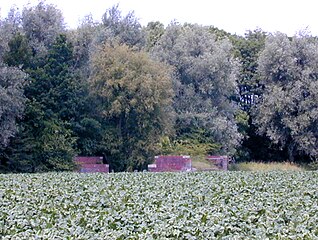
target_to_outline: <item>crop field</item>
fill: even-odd
[[[0,239],[142,239],[283,239],[318,239],[318,172],[199,172],[195,173],[131,173],[97,174],[60,173],[0,175]]]

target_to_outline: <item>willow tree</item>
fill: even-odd
[[[158,142],[161,136],[167,132],[171,126],[172,122],[171,101],[172,103],[172,84],[170,70],[166,65],[150,59],[147,53],[134,50],[125,45],[109,44],[105,44],[95,51],[91,58],[91,73],[90,80],[92,92],[100,103],[99,108],[102,117],[107,130],[104,136],[104,141],[108,148],[108,156],[112,168],[116,171],[141,169],[152,160],[157,148]]]
[[[237,86],[238,64],[232,55],[232,45],[227,39],[217,40],[216,36],[211,32],[209,28],[197,25],[188,25],[170,24],[152,49],[152,55],[156,58],[173,66],[175,70],[175,92],[174,107],[177,114],[177,123],[178,137],[195,135],[202,132],[204,141],[208,141],[219,144],[220,148],[217,152],[225,154],[233,154],[236,147],[240,144],[241,136],[238,132],[234,117],[238,106],[231,100],[237,91]]]
[[[23,94],[23,86],[26,78],[26,74],[19,69],[14,67],[9,67],[4,64],[0,62],[0,147],[6,146],[9,142],[10,137],[14,136],[17,130],[16,120],[22,116],[24,110],[25,98]]]
[[[100,38],[103,34],[101,33],[104,32],[106,39],[103,39],[103,42],[109,38],[116,38],[119,42],[130,46],[141,47],[145,44],[145,37],[142,30],[142,27],[137,17],[135,16],[134,12],[130,12],[126,15],[122,17],[122,13],[119,8],[118,4],[106,10],[106,11],[103,15],[102,20]]]
[[[265,48],[260,57],[259,62],[259,71],[262,83],[265,87],[265,91],[260,100],[255,111],[255,122],[259,128],[259,132],[268,136],[272,141],[288,151],[289,160],[293,161],[297,155],[304,153],[314,158],[318,158],[318,62],[318,40],[308,35],[297,35],[290,39],[286,34],[279,33],[267,37]]]
[[[1,17],[3,16],[0,16],[0,56],[1,59],[5,53],[8,49],[9,48],[8,44],[12,37],[18,33],[20,29],[21,21],[21,17],[19,12],[16,8],[12,7],[5,18],[3,20]]]
[[[33,68],[37,68],[39,64],[40,65],[46,64],[46,57],[48,53],[49,48],[60,34],[65,33],[65,25],[63,15],[61,11],[51,4],[46,4],[45,1],[40,1],[36,6],[32,7],[28,6],[23,8],[22,13],[21,21],[22,29],[23,34],[25,35],[32,50],[33,54],[32,62]]]

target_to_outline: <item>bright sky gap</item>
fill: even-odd
[[[185,22],[206,25],[212,25],[229,32],[242,35],[248,30],[252,30],[260,28],[268,32],[274,32],[279,31],[291,35],[304,30],[311,32],[314,35],[318,36],[318,15],[316,12],[318,4],[317,0],[304,0],[300,1],[280,0],[212,0],[208,1],[204,0],[189,1],[175,0],[155,0],[112,0],[102,1],[98,0],[80,1],[52,0],[47,0],[46,3],[52,3],[58,8],[62,10],[67,26],[71,28],[75,28],[83,17],[91,13],[96,21],[100,21],[103,13],[112,6],[118,3],[124,15],[133,10],[143,26],[152,21],[160,21],[166,25],[175,20],[181,23]],[[1,18],[5,18],[11,6],[15,6],[22,10],[25,5],[35,6],[39,0],[2,0],[0,5],[1,11]]]

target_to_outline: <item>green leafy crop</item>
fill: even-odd
[[[318,239],[318,172],[199,172],[197,173],[126,173],[104,174],[54,173],[36,174],[0,175],[0,239],[161,239]]]

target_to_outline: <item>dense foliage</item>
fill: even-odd
[[[171,107],[172,97],[173,96],[171,75],[167,66],[150,59],[146,53],[133,50],[125,45],[114,45],[106,44],[95,51],[91,58],[91,66],[92,72],[89,80],[92,88],[92,92],[100,103],[98,111],[110,130],[108,133],[109,142],[105,143],[111,147],[109,150],[111,154],[109,161],[112,167],[118,170],[125,170],[144,169],[156,152],[156,147],[161,136],[168,132],[172,126],[173,114]]]
[[[259,71],[265,90],[260,102],[256,108],[256,116],[255,121],[259,127],[258,129],[261,133],[265,133],[274,143],[277,143],[288,150],[289,159],[293,161],[297,153],[303,152],[315,159],[318,157],[318,71],[318,41],[310,36],[304,35],[295,36],[289,39],[285,34],[278,33],[267,38],[265,48],[259,59]]]
[[[24,109],[25,98],[23,94],[23,86],[25,82],[26,76],[19,68],[9,67],[0,62],[0,148],[7,145],[10,137],[14,136],[17,129],[16,124],[16,120],[21,117]]]
[[[139,173],[91,174],[64,173],[9,175],[0,175],[0,235],[2,239],[161,239],[314,239],[318,238],[317,221],[318,199],[317,172],[205,172],[201,173]]]
[[[73,159],[75,155],[103,156],[115,171],[144,169],[156,154],[221,154],[234,156],[239,160],[273,160],[310,161],[316,165],[317,155],[317,53],[318,39],[308,34],[298,34],[292,38],[280,33],[274,34],[266,33],[259,29],[249,31],[243,36],[233,35],[215,27],[173,22],[165,27],[161,22],[152,22],[143,27],[132,11],[123,16],[118,5],[106,10],[99,23],[88,14],[77,29],[66,29],[62,12],[53,5],[41,1],[35,6],[26,6],[20,12],[13,7],[6,17],[0,20],[0,171],[33,172],[56,170],[60,171],[74,169]]]
[[[237,86],[238,69],[237,64],[233,57],[232,50],[232,46],[228,40],[221,40],[217,41],[215,35],[209,31],[209,28],[196,25],[185,25],[171,24],[154,47],[151,53],[157,58],[162,61],[166,62],[175,67],[177,73],[175,81],[175,95],[174,107],[177,114],[177,120],[176,125],[177,133],[177,137],[181,138],[186,136],[191,138],[194,132],[198,132],[198,130],[203,130],[204,136],[212,142],[223,143],[219,153],[226,154],[231,154],[235,153],[235,149],[240,143],[241,136],[238,132],[234,117],[237,105],[235,105],[231,99],[235,94]]]

